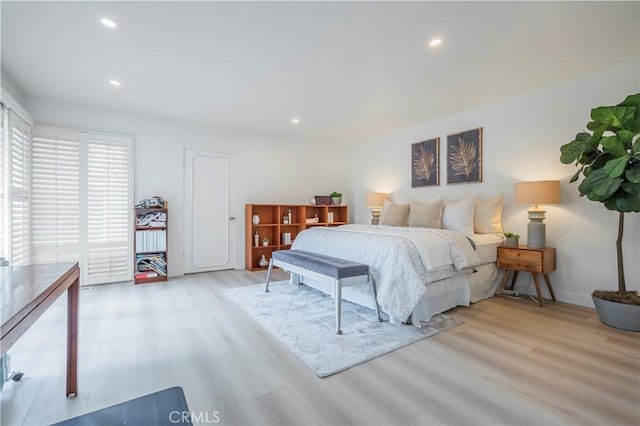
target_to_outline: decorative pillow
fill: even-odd
[[[424,204],[417,202],[411,201],[408,220],[408,225],[412,227],[441,228],[441,221],[444,201],[440,198],[436,198]]]
[[[503,207],[503,195],[502,193],[495,197],[478,203],[477,202],[475,209],[474,227],[476,233],[486,234],[491,233],[502,233],[503,229],[501,223]]]
[[[396,204],[389,201],[385,199],[379,222],[380,225],[403,226],[407,226],[407,220],[409,213],[409,204]]]
[[[443,208],[442,221],[442,228],[457,231],[467,235],[473,235],[474,231],[474,224],[475,202],[474,197],[468,196],[459,200],[450,201],[446,201]]]

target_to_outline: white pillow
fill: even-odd
[[[403,226],[407,226],[407,220],[409,213],[409,204],[396,204],[385,199],[379,222],[380,225]]]
[[[501,223],[503,207],[503,195],[502,193],[495,197],[481,202],[478,201],[475,208],[474,227],[476,233],[484,234],[493,233],[502,233],[503,229]]]
[[[474,231],[474,224],[475,202],[474,197],[468,196],[459,200],[450,201],[446,201],[444,205],[442,217],[442,228],[457,231],[467,235],[473,235]]]
[[[411,227],[441,228],[441,223],[444,200],[436,198],[424,204],[413,201],[410,202],[410,207],[408,221],[408,225]]]

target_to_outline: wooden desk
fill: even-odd
[[[2,354],[8,351],[11,347],[66,289],[67,291],[67,366],[66,395],[70,398],[77,396],[77,345],[79,284],[80,270],[77,263],[62,263],[21,266],[10,266],[0,267],[0,298],[1,338],[0,345]]]

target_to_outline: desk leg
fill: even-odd
[[[77,353],[78,347],[77,343],[78,331],[79,283],[79,277],[74,282],[68,289],[67,294],[68,309],[67,316],[67,373],[66,394],[68,398],[74,398],[77,394],[77,382],[78,364]]]
[[[539,299],[539,303],[542,308],[544,303],[541,292],[538,274],[536,273],[532,273],[532,274],[534,281],[538,299]]]
[[[551,283],[550,279],[548,274],[543,274],[546,284],[551,296],[553,301],[556,301],[556,299]]]

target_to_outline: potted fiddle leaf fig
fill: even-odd
[[[580,196],[585,196],[592,201],[602,203],[606,209],[618,212],[618,229],[616,245],[617,253],[618,291],[595,290],[592,297],[601,322],[611,326],[627,330],[640,331],[640,296],[637,291],[627,291],[625,281],[623,257],[623,235],[625,214],[640,212],[640,93],[625,97],[624,101],[614,106],[600,106],[591,110],[591,121],[586,126],[589,131],[584,131],[577,134],[574,140],[561,147],[561,162],[567,164],[574,163],[579,169],[569,181],[574,182],[583,177],[578,187]]]

